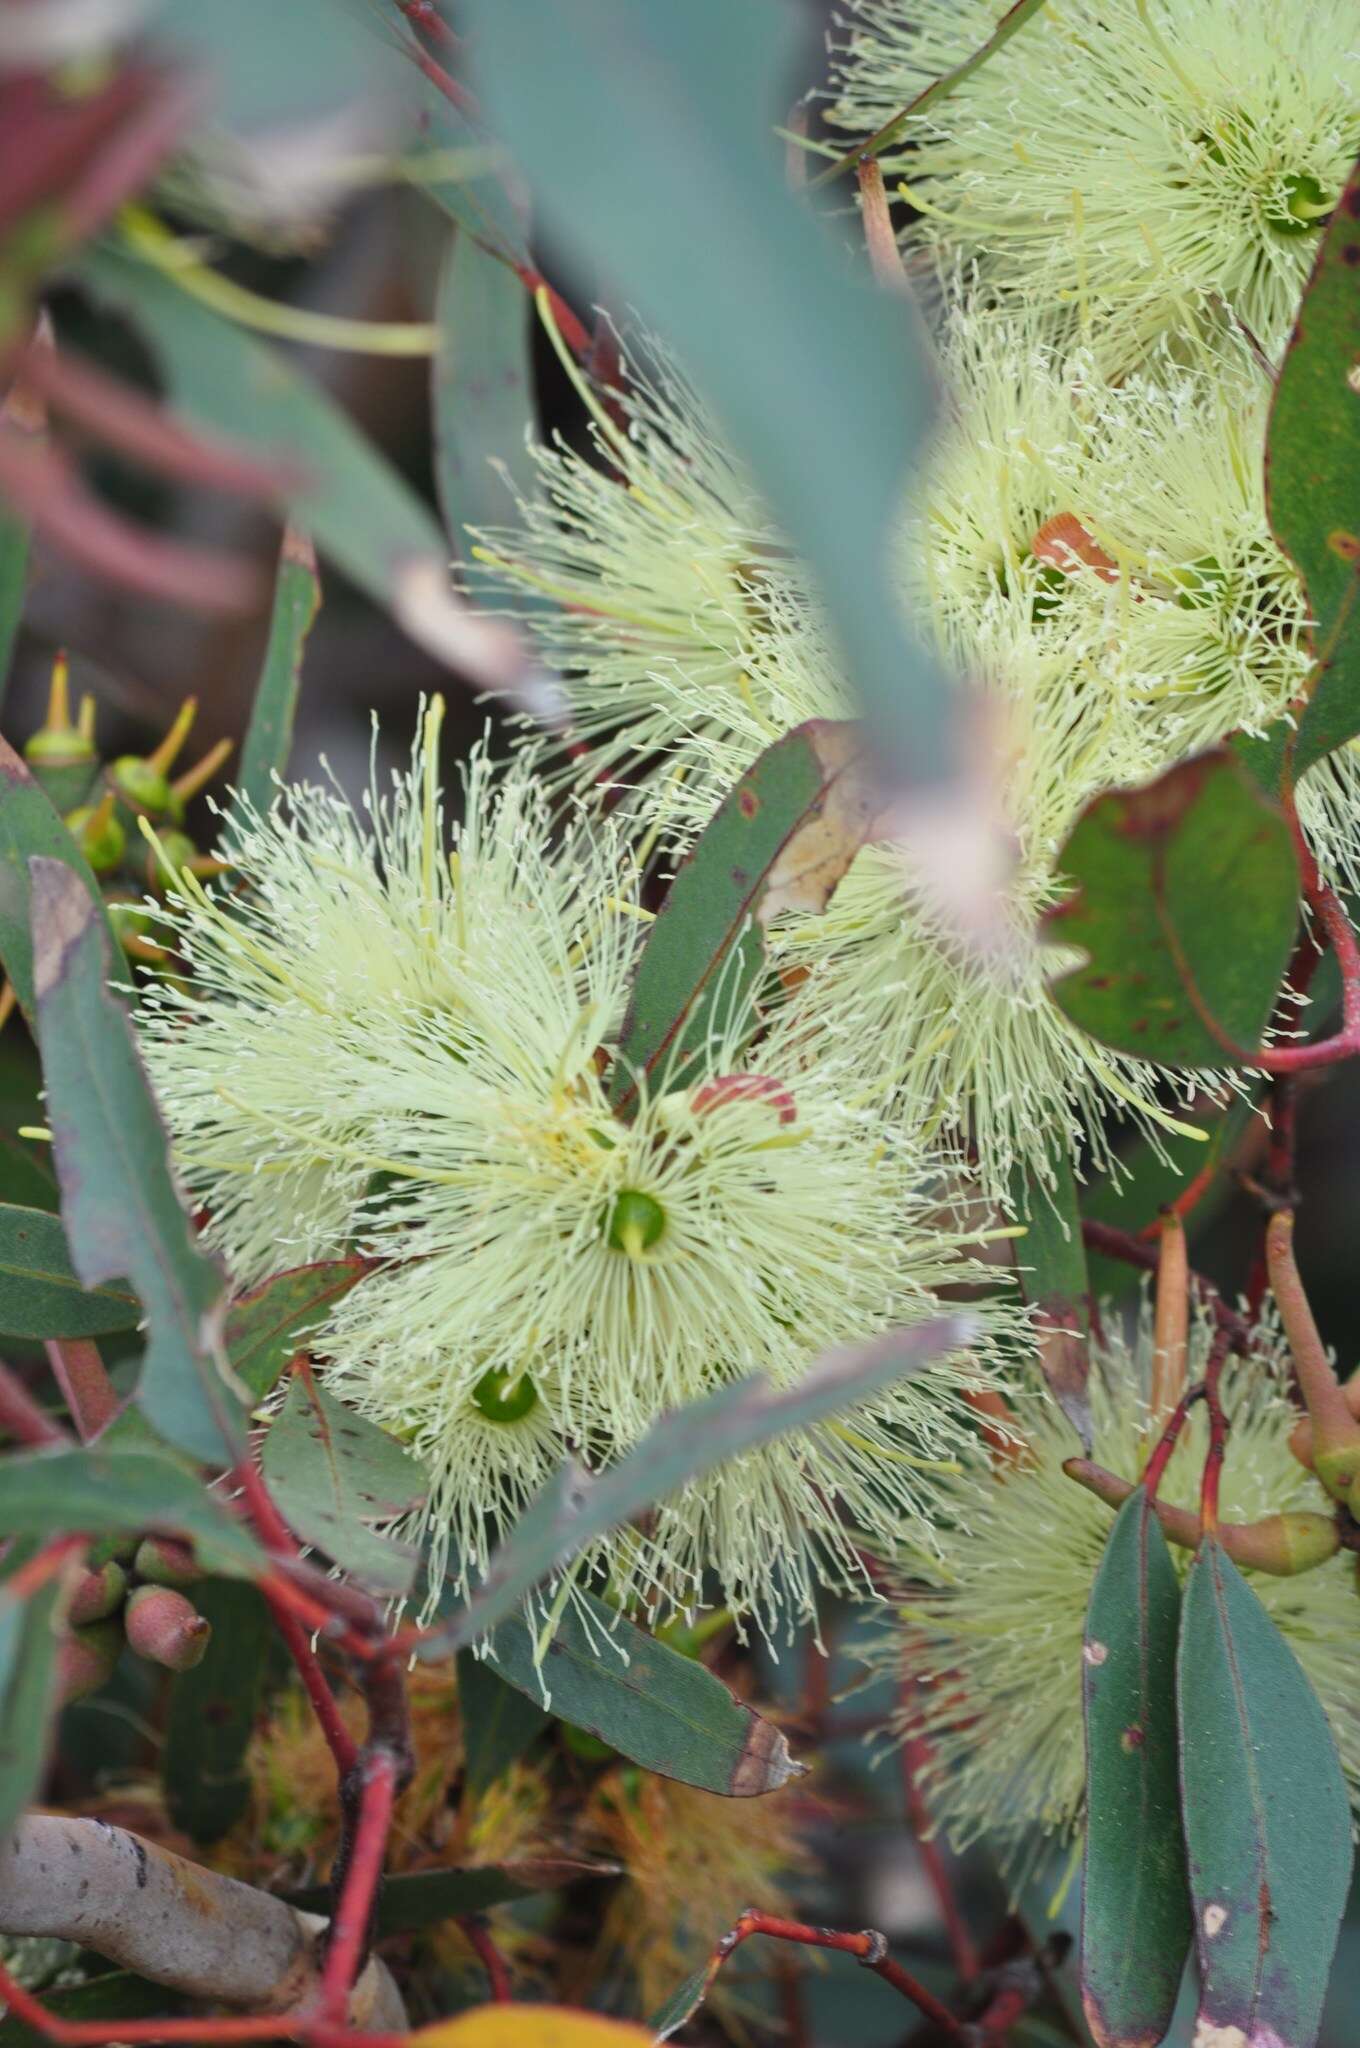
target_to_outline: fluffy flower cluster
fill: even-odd
[[[1113,1511],[1063,1473],[1063,1461],[1077,1454],[1076,1436],[1055,1408],[1038,1398],[1023,1409],[1024,1449],[949,1484],[949,1547],[943,1563],[922,1556],[910,1534],[897,1562],[907,1589],[894,1624],[869,1647],[869,1660],[905,1686],[898,1733],[925,1735],[931,1754],[928,1791],[933,1815],[957,1844],[985,1835],[1013,1849],[1036,1829],[1071,1835],[1079,1829],[1084,1791],[1081,1652],[1086,1607],[1113,1518]],[[1315,1480],[1288,1449],[1299,1415],[1288,1395],[1289,1375],[1272,1331],[1261,1329],[1252,1359],[1232,1365],[1223,1383],[1230,1434],[1221,1498],[1223,1521],[1244,1522],[1295,1509],[1323,1512],[1328,1505]],[[1293,1578],[1249,1572],[1250,1582],[1302,1665],[1326,1710],[1346,1776],[1360,1805],[1360,1652],[1353,1559],[1343,1554]],[[1149,1315],[1129,1342],[1112,1333],[1093,1349],[1094,1460],[1126,1478],[1137,1479],[1148,1451],[1147,1398],[1154,1348]],[[1195,1507],[1208,1436],[1201,1410],[1178,1448],[1159,1492],[1173,1505]],[[1210,1335],[1203,1325],[1191,1332],[1191,1378],[1202,1373]],[[1183,1571],[1190,1553],[1171,1551]]]
[[[646,1085],[631,1121],[613,1114],[606,1079],[642,930],[633,867],[612,833],[571,828],[559,847],[531,756],[498,775],[476,756],[449,852],[430,726],[411,772],[357,814],[334,789],[295,787],[264,817],[237,811],[227,828],[230,881],[210,894],[181,878],[164,914],[193,975],[147,995],[144,1039],[185,1178],[239,1281],[358,1245],[376,1264],[317,1338],[331,1391],[407,1441],[431,1472],[432,1492],[421,1519],[435,1569],[464,1582],[569,1450],[600,1468],[629,1448],[664,1410],[757,1369],[789,1387],[821,1350],[934,1314],[938,1287],[978,1277],[957,1228],[938,1224],[931,1196],[942,1176],[849,1091],[839,1060],[776,1024],[750,1050],[751,1019],[732,1022],[686,1086]],[[708,1588],[745,1613],[810,1612],[818,1581],[857,1577],[855,1543],[892,1513],[917,1514],[969,1435],[965,1389],[980,1373],[971,1356],[900,1383],[845,1418],[755,1451],[656,1507],[645,1533],[622,1531],[585,1562],[625,1605],[689,1609]]]
[[[1270,0],[1067,0],[1040,9],[997,57],[907,125],[884,165],[903,174],[920,217],[908,234],[938,252],[974,256],[989,294],[1033,308],[1051,324],[1094,342],[1108,367],[1124,368],[1162,334],[1200,335],[1240,321],[1272,356],[1284,344],[1323,224],[1360,150],[1360,50],[1349,0],[1282,9]],[[982,48],[1007,10],[998,0],[854,0],[841,42],[831,119],[861,138],[896,116],[926,87]]]

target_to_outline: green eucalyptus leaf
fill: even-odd
[[[1291,770],[1296,777],[1320,757],[1360,732],[1360,518],[1355,483],[1360,473],[1360,396],[1354,369],[1360,358],[1360,168],[1356,169],[1341,196],[1321,243],[1275,386],[1266,449],[1267,506],[1273,532],[1302,575],[1306,587],[1319,668],[1292,740]],[[1290,729],[1281,725],[1265,744],[1278,765],[1289,746]]]
[[[1292,840],[1283,814],[1229,751],[1223,748],[1182,763],[1145,788],[1104,794],[1087,806],[1057,864],[1076,888],[1048,917],[1048,934],[1055,942],[1085,950],[1087,963],[1063,973],[1051,991],[1060,1008],[1092,1038],[1168,1067],[1222,1066],[1256,1049],[1269,1020],[1290,958],[1298,921],[1299,875]]]
[[[792,1759],[783,1733],[728,1690],[706,1667],[632,1625],[590,1595],[579,1593],[565,1609],[540,1661],[534,1628],[522,1615],[501,1623],[490,1639],[487,1658],[502,1678],[570,1724],[584,1730],[634,1762],[658,1774],[727,1797],[749,1797],[775,1791],[806,1768]]]
[[[1179,1803],[1175,1676],[1181,1602],[1179,1584],[1165,1538],[1140,1485],[1116,1515],[1088,1606],[1083,1651],[1083,1687],[1087,1765],[1081,1968],[1085,2015],[1099,2048],[1144,2048],[1163,2039],[1174,2011],[1193,1931]]]
[[[907,302],[850,273],[836,238],[787,188],[768,129],[787,104],[792,17],[774,0],[687,0],[683,6],[638,6],[635,0],[477,0],[467,8],[486,105],[533,185],[541,215],[563,248],[598,265],[675,349],[744,458],[795,549],[812,570],[850,679],[865,703],[884,767],[903,782],[927,781],[953,765],[953,691],[907,628],[891,578],[887,537],[900,521],[906,467],[929,421],[929,393],[918,329]]]
[[[515,516],[518,504],[536,496],[538,475],[528,444],[538,437],[530,336],[531,301],[515,271],[482,248],[469,233],[454,234],[441,272],[436,315],[441,340],[432,366],[436,480],[445,526],[457,552],[466,554],[468,530],[496,526]]]
[[[480,1913],[496,1906],[518,1902],[587,1878],[616,1874],[617,1865],[548,1853],[497,1864],[461,1866],[401,1873],[385,1878],[377,1903],[374,1933],[379,1937],[420,1931],[450,1918]],[[327,1887],[316,1887],[289,1895],[289,1903],[302,1911],[329,1914],[333,1901]]]
[[[771,918],[784,909],[820,910],[871,831],[873,811],[860,729],[848,723],[809,720],[766,749],[722,802],[674,879],[640,956],[611,1081],[613,1105],[624,1114],[634,1107],[643,1079],[679,1088],[703,1069],[707,1046],[746,1016],[764,961],[763,932]]]
[[[160,1771],[173,1824],[198,1842],[213,1842],[229,1831],[246,1810],[251,1786],[244,1759],[255,1726],[272,1626],[267,1605],[255,1587],[241,1581],[208,1578],[193,1586],[193,1606],[211,1624],[212,1634],[202,1661],[193,1669],[176,1674],[171,1684]]]
[[[10,512],[0,512],[0,705],[3,705],[21,625],[26,595],[29,557],[29,528]]]
[[[0,738],[0,958],[30,1029],[35,1021],[31,885],[28,862],[36,854],[63,862],[77,878],[107,931],[107,924],[99,885],[70,833],[22,759]]]
[[[142,1315],[138,1300],[125,1287],[103,1286],[86,1290],[74,1272],[61,1219],[42,1210],[0,1203],[0,1335],[29,1339],[93,1337],[134,1328]]]
[[[1211,1535],[1194,1558],[1184,1593],[1178,1669],[1182,1804],[1200,1979],[1196,2040],[1277,2048],[1314,2048],[1353,1864],[1349,1798],[1326,1715],[1292,1651],[1242,1575]]]
[[[238,782],[239,793],[261,814],[267,813],[274,794],[274,776],[285,774],[291,747],[305,645],[322,602],[314,552],[304,531],[290,524],[285,531],[276,581],[268,643],[242,749]]]
[[[102,1439],[98,1446],[15,1451],[0,1458],[0,1536],[32,1536],[48,1539],[77,1532],[93,1538],[154,1532],[179,1537],[192,1545],[205,1571],[252,1579],[265,1566],[264,1556],[249,1533],[215,1494],[207,1490],[192,1470],[152,1450],[107,1448]]]
[[[254,1401],[263,1401],[333,1305],[361,1279],[368,1268],[364,1260],[359,1257],[286,1269],[232,1303],[227,1314],[224,1340],[231,1369]]]
[[[60,2019],[69,2022],[85,2022],[159,2018],[177,2015],[184,2004],[179,1994],[125,1971],[107,1971],[80,1983],[43,1989],[41,2002]],[[0,2021],[0,2048],[46,2048],[51,2037],[8,2012]]]
[[[59,861],[31,860],[37,1028],[65,1223],[75,1270],[86,1287],[127,1276],[145,1308],[148,1336],[136,1397],[149,1422],[166,1439],[206,1462],[232,1463],[245,1442],[240,1401],[227,1377],[222,1342],[225,1282],[216,1264],[200,1249],[168,1164],[168,1141],[122,1004],[107,984],[111,948],[102,922],[77,875]]]
[[[544,1730],[550,1717],[544,1708],[501,1678],[491,1664],[470,1649],[459,1650],[457,1660],[458,1695],[464,1747],[466,1781],[469,1792],[478,1798],[520,1758]]]
[[[54,1730],[58,1673],[57,1634],[60,1581],[54,1576],[27,1597],[14,1598],[6,1584],[0,1582],[0,1833],[9,1829],[33,1798],[40,1785]]]
[[[410,1590],[417,1560],[414,1552],[374,1533],[370,1522],[391,1520],[420,1502],[428,1489],[428,1479],[419,1463],[392,1437],[343,1406],[313,1382],[300,1375],[292,1380],[282,1409],[267,1435],[261,1465],[275,1502],[295,1532],[375,1592],[402,1595]]]

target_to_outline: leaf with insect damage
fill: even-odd
[[[1325,1712],[1289,1646],[1217,1539],[1208,1535],[1192,1565],[1184,1593],[1178,1666],[1181,1798],[1200,1978],[1196,2048],[1314,2048],[1354,1858],[1348,1795]]]
[[[77,844],[29,768],[7,742],[0,738],[0,962],[13,986],[21,1010],[31,1029],[34,1024],[32,902],[28,861],[34,854],[62,861],[76,877],[102,923],[106,923],[100,887]]]
[[[199,1246],[168,1163],[168,1141],[121,1002],[108,985],[110,950],[104,923],[78,875],[60,861],[35,857],[30,863],[37,1034],[43,1069],[52,1141],[73,1265],[85,1287],[127,1277],[146,1311],[147,1343],[135,1398],[148,1421],[165,1439],[205,1462],[232,1463],[244,1445],[242,1401],[227,1368],[223,1347],[224,1276]]]
[[[1086,963],[1064,971],[1052,988],[1053,999],[1078,1026],[1106,1045],[1169,1067],[1219,1066],[1244,1057],[1260,1044],[1284,977],[1296,933],[1300,885],[1296,855],[1283,813],[1257,786],[1231,752],[1220,748],[1179,765],[1145,788],[1105,794],[1086,807],[1057,863],[1075,889],[1046,919],[1051,941],[1084,950]]]
[[[681,1087],[702,1068],[705,1047],[747,1016],[764,960],[763,934],[773,917],[784,910],[820,911],[873,829],[876,813],[862,729],[853,723],[818,721],[804,723],[767,748],[722,802],[676,876],[640,956],[611,1083],[614,1106],[624,1114],[634,1107],[643,1082]]]
[[[1083,2001],[1087,2021],[1099,2048],[1157,2048],[1171,2021],[1193,1932],[1179,1804],[1175,1677],[1181,1599],[1178,1580],[1165,1539],[1140,1485],[1116,1515],[1092,1590],[1086,1620],[1082,1670],[1086,1741],[1086,1808],[1081,1955]]]

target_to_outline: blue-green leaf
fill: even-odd
[[[291,747],[305,645],[322,602],[314,552],[304,531],[290,524],[284,534],[275,589],[268,644],[243,745],[238,780],[239,792],[261,813],[267,811],[274,793],[273,776],[285,774]]]

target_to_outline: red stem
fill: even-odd
[[[84,1551],[88,1540],[83,1534],[77,1534],[56,1539],[37,1553],[3,1582],[5,1596],[12,1601],[21,1601],[30,1597],[61,1570],[69,1558]]]
[[[270,1587],[265,1586],[265,1595],[275,1625],[295,1664],[342,1781],[358,1766],[359,1746],[341,1718],[336,1700],[306,1633],[291,1610]]]
[[[42,1410],[10,1368],[0,1364],[0,1429],[17,1443],[36,1448],[58,1446],[70,1448],[71,1439],[66,1431]]]
[[[1316,1044],[1266,1048],[1245,1056],[1244,1063],[1271,1074],[1288,1074],[1331,1065],[1360,1054],[1360,942],[1334,890],[1326,884],[1305,882],[1305,894],[1318,919],[1339,965],[1342,981],[1342,1030],[1332,1038]]]
[[[482,1964],[488,1979],[491,2002],[511,2002],[512,1988],[508,1967],[483,1921],[475,1916],[462,1916],[457,1919],[457,1925]]]
[[[82,1442],[87,1443],[110,1423],[119,1410],[120,1403],[96,1345],[91,1340],[51,1339],[44,1343],[50,1367]]]
[[[970,2048],[970,2036],[961,2022],[922,1984],[887,1954],[886,1937],[874,1930],[844,1932],[784,1919],[749,1908],[717,1946],[710,1964],[709,1980],[740,1944],[755,1934],[852,1955],[906,1998],[958,2048]]]
[[[379,1748],[365,1758],[353,1846],[329,1931],[321,1994],[321,2015],[335,2024],[342,2022],[367,1948],[377,1891],[381,1878],[396,1797],[399,1766],[397,1757]]]
[[[932,1835],[929,1810],[920,1786],[918,1772],[930,1760],[930,1747],[923,1735],[908,1736],[901,1748],[902,1777],[908,1815],[927,1877],[934,1893],[958,1977],[965,1986],[975,1981],[980,1971],[979,1956],[970,1931],[959,1906],[948,1865],[937,1839]],[[915,1681],[908,1680],[908,1690],[915,1692]]]
[[[402,14],[432,42],[455,52],[460,46],[459,38],[444,20],[430,0],[394,0]]]
[[[1163,1476],[1186,1422],[1191,1408],[1206,1395],[1206,1386],[1201,1383],[1186,1391],[1169,1418],[1160,1438],[1149,1459],[1143,1475],[1149,1502],[1154,1502]]]
[[[1206,1368],[1203,1391],[1210,1417],[1210,1442],[1202,1477],[1200,1507],[1201,1535],[1212,1535],[1218,1528],[1220,1483],[1227,1442],[1228,1426],[1220,1398],[1220,1383],[1228,1348],[1220,1332],[1216,1337]]]

